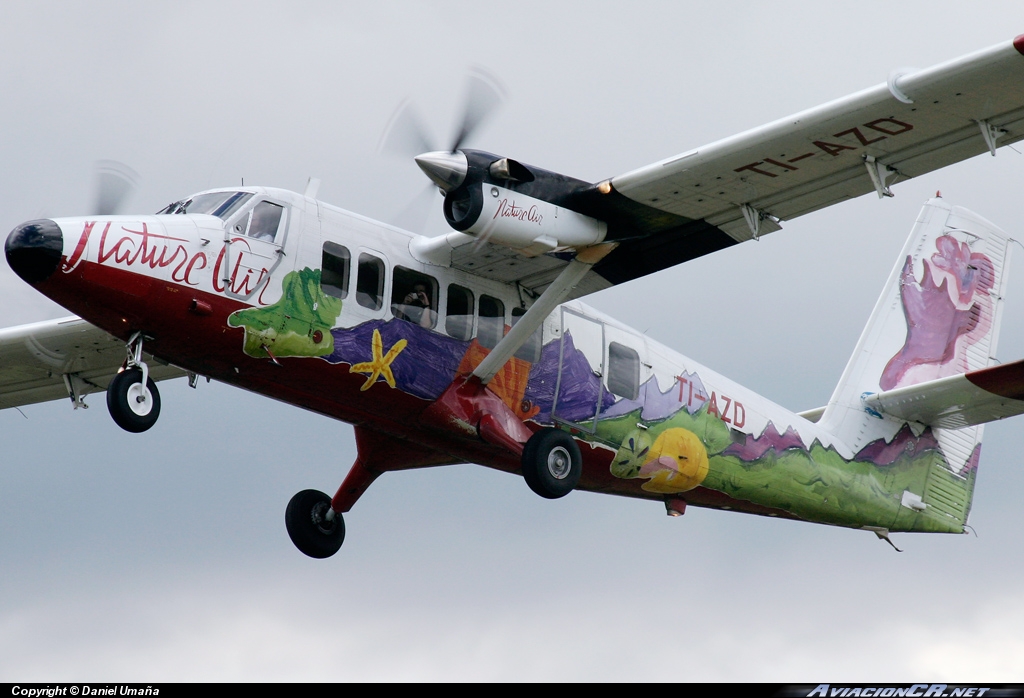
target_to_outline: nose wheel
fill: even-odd
[[[160,412],[160,397],[155,383],[138,368],[128,368],[115,376],[109,385],[107,391],[107,406],[113,420],[124,430],[134,433],[140,433],[149,429],[155,424]]]
[[[142,360],[142,352],[143,336],[137,332],[132,337],[127,346],[128,353],[127,366],[112,379],[107,390],[107,402],[108,410],[115,423],[125,430],[134,433],[146,431],[154,425],[160,413],[160,396],[154,381],[150,379],[147,365]]]
[[[305,490],[298,493],[290,500],[285,513],[285,523],[290,538],[297,548],[307,556],[319,559],[330,557],[341,548],[345,535],[345,528],[342,514],[331,509],[331,497],[317,490]]]

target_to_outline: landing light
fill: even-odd
[[[686,508],[686,500],[675,498],[665,499],[666,514],[671,517],[678,517],[684,515]]]

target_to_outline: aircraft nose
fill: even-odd
[[[42,219],[27,222],[15,227],[8,237],[5,246],[5,252],[9,265],[22,279],[31,284],[35,284],[44,281],[56,270],[63,252],[63,239],[61,229],[53,220]]]

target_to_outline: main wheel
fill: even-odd
[[[330,557],[341,548],[345,536],[345,528],[342,514],[337,512],[329,522],[326,518],[327,513],[330,508],[331,500],[329,496],[316,490],[305,490],[296,494],[290,501],[286,509],[285,518],[286,527],[291,540],[300,551],[308,556],[319,559]]]
[[[160,413],[160,396],[153,379],[148,379],[145,386],[142,383],[142,370],[138,368],[129,368],[117,374],[111,381],[107,390],[107,402],[108,410],[115,423],[125,430],[134,433],[146,431],[154,425]]]
[[[540,496],[550,499],[563,497],[575,488],[579,481],[582,471],[582,457],[578,446],[573,438],[565,432],[554,428],[545,428],[535,433],[526,444],[522,457],[522,470],[524,478],[531,489]]]

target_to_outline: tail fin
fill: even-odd
[[[976,214],[934,198],[924,205],[910,236],[819,423],[854,454],[870,443],[892,443],[907,422],[874,410],[863,398],[875,394],[984,368],[993,364],[1006,284],[1010,240],[1004,232]],[[956,429],[926,429],[924,424],[910,423],[910,428],[919,439],[935,435],[942,457],[936,457],[923,475],[923,492],[902,494],[906,506],[930,506],[964,523],[969,510],[982,433],[982,425]]]

